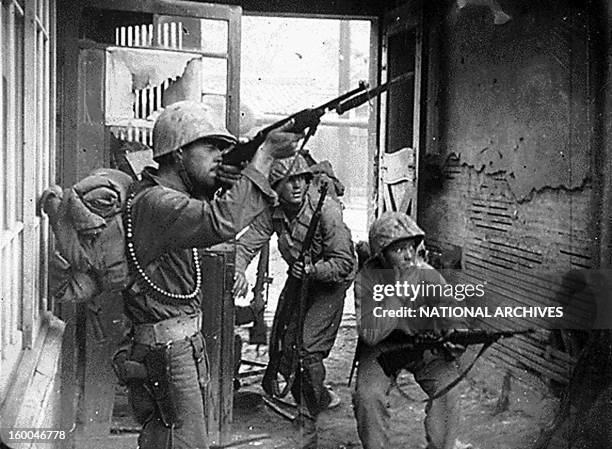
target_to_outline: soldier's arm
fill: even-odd
[[[376,270],[365,266],[357,275],[354,287],[355,306],[357,326],[359,338],[367,344],[373,346],[385,339],[397,326],[398,319],[394,317],[380,317],[383,310],[397,309],[398,305],[397,297],[381,297],[380,287],[376,285],[384,285],[384,280],[376,276]]]
[[[194,199],[183,193],[170,189],[159,187],[144,194],[143,201],[149,203],[149,207],[138,208],[144,212],[148,210],[155,211],[153,216],[142,218],[154,221],[168,237],[165,246],[173,248],[208,247],[231,239],[273,203],[276,199],[276,195],[269,185],[266,177],[260,172],[249,165],[243,172],[242,179],[223,195],[211,201]]]
[[[235,262],[236,272],[245,273],[246,269],[254,257],[269,240],[273,233],[271,214],[270,209],[266,209],[251,223],[246,231],[236,242],[236,257]]]
[[[328,199],[325,203],[322,212],[320,226],[321,228],[323,248],[323,258],[315,263],[315,270],[313,274],[314,279],[324,282],[337,282],[346,279],[352,272],[356,263],[351,235],[350,231],[343,221],[341,206],[336,200]]]

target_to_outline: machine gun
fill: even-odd
[[[269,362],[262,383],[264,391],[270,396],[283,397],[287,395],[293,385],[301,363],[299,354],[302,344],[303,323],[305,314],[306,298],[309,283],[307,274],[301,280],[289,274],[283,293],[278,304],[270,339],[269,350]],[[320,190],[320,196],[306,233],[298,259],[308,264],[313,241],[321,216],[323,204],[327,195],[328,185],[323,183]],[[279,383],[279,374],[286,383],[282,390]]]
[[[319,124],[322,116],[331,111],[335,111],[340,115],[365,103],[381,94],[393,85],[407,82],[414,78],[414,73],[410,72],[394,78],[390,81],[374,88],[369,89],[366,83],[361,81],[358,87],[335,98],[315,108],[308,108],[291,115],[262,129],[249,141],[237,144],[225,151],[223,155],[223,164],[240,167],[245,163],[250,161],[269,133],[293,120],[294,124],[288,131],[298,133],[308,130],[301,148],[305,146],[310,137],[314,135]]]

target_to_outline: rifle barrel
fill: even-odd
[[[347,111],[355,108],[375,97],[381,93],[389,89],[393,85],[398,84],[402,84],[409,81],[414,78],[414,72],[408,72],[394,78],[386,83],[368,90],[360,94],[347,99],[339,104],[334,110],[340,115]]]

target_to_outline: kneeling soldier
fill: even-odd
[[[389,354],[386,364],[378,360],[384,345],[408,344],[422,332],[440,332],[448,323],[419,322],[414,318],[397,318],[393,315],[381,316],[383,310],[401,310],[403,306],[417,305],[426,298],[420,297],[407,299],[392,295],[379,298],[374,286],[394,285],[398,282],[416,285],[444,285],[445,281],[439,273],[419,258],[418,249],[424,238],[424,233],[409,216],[397,212],[383,213],[372,225],[369,234],[369,242],[372,255],[359,270],[355,285],[355,295],[359,337],[357,381],[353,404],[360,439],[364,449],[390,449],[388,395],[402,368],[410,371],[419,385],[430,398],[426,407],[425,429],[428,449],[451,449],[455,445],[457,391],[452,389],[436,399],[430,400],[458,377],[457,358],[460,348],[442,347],[438,350],[414,351],[406,350]]]

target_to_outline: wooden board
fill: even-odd
[[[210,372],[210,381],[206,390],[205,398],[208,414],[207,420],[210,443],[220,445],[229,442],[232,418],[233,394],[234,326],[234,306],[231,291],[234,273],[234,245],[219,245],[203,252],[202,257],[202,271],[204,275],[202,289],[205,293],[202,305],[203,317],[203,323],[202,330],[206,341]]]

